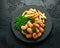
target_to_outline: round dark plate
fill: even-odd
[[[52,25],[51,18],[47,11],[46,11],[44,7],[40,6],[36,6],[32,5],[31,6],[27,6],[20,8],[21,9],[15,12],[13,17],[12,18],[11,26],[14,34],[21,40],[28,43],[35,43],[39,42],[43,40],[48,36],[51,31]],[[16,30],[15,30],[14,26],[15,18],[19,15],[21,15],[24,10],[28,10],[30,8],[34,8],[40,10],[40,11],[45,13],[47,18],[46,21],[46,23],[44,24],[46,24],[44,33],[43,34],[41,37],[35,40],[33,39],[28,39],[24,37],[26,36],[22,36],[24,35],[20,33],[22,32],[20,32]]]

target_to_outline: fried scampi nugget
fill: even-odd
[[[29,27],[33,27],[33,25],[29,20],[27,23]]]
[[[41,27],[39,27],[40,32],[42,32],[43,34],[44,30],[42,27]]]
[[[39,27],[39,24],[35,23],[33,23],[34,26]]]
[[[32,34],[26,34],[26,38],[32,38]]]
[[[24,30],[27,28],[25,26],[21,26],[21,29]]]
[[[40,31],[37,35],[37,33],[33,33],[33,38],[36,39],[42,35],[42,33]]]
[[[27,32],[29,33],[33,33],[33,32],[31,28],[27,28]]]

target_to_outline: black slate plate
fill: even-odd
[[[20,10],[16,11],[16,12],[12,18],[11,26],[13,31],[13,32],[17,37],[18,38],[23,41],[29,43],[35,43],[39,42],[43,40],[48,36],[51,31],[52,27],[51,17],[50,16],[47,12],[44,7],[40,6],[36,6],[32,5],[30,6],[26,6],[21,8]],[[35,40],[34,39],[30,39],[24,38],[26,37],[22,35],[19,31],[15,30],[14,25],[15,18],[19,15],[21,15],[23,11],[29,9],[30,8],[34,8],[40,10],[40,11],[45,13],[47,18],[46,23],[45,30],[42,36],[39,38]]]

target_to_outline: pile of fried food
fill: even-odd
[[[22,16],[29,17],[35,19],[35,21],[33,22],[29,21],[23,26],[21,26],[23,36],[24,34],[26,38],[31,38],[36,39],[40,37],[41,37],[44,32],[44,30],[46,18],[45,14],[40,11],[36,9],[30,8],[29,10],[25,10],[22,14]],[[28,32],[27,35],[24,31],[24,30]]]

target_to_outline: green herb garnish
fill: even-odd
[[[26,29],[23,31],[27,34],[28,34],[27,29]]]
[[[36,32],[36,27],[34,25],[32,28],[33,33],[34,32]]]
[[[35,19],[34,18],[30,18],[30,20],[33,24],[35,21]]]
[[[30,19],[29,17],[25,17],[20,15],[21,16],[17,16],[15,20],[15,26],[16,30],[22,31],[21,30],[21,26],[26,24]]]

